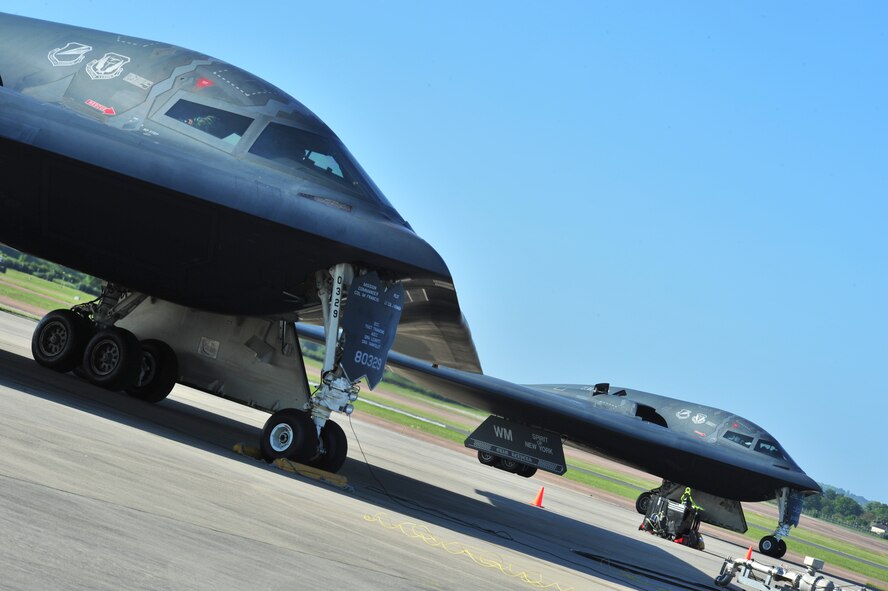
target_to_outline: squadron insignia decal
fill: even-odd
[[[130,62],[130,58],[116,53],[108,52],[101,58],[89,62],[86,67],[86,71],[92,80],[104,80],[116,78],[121,74],[124,66]]]
[[[53,67],[72,66],[81,63],[85,58],[86,54],[92,51],[93,47],[80,43],[74,42],[70,42],[63,47],[55,48],[48,53],[47,57]]]

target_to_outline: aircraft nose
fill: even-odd
[[[800,472],[800,478],[798,483],[799,489],[803,492],[814,494],[819,494],[823,492],[822,487],[814,480],[804,472]]]
[[[401,262],[417,269],[421,269],[426,273],[450,280],[451,274],[440,254],[427,242],[408,227],[386,222],[383,228],[384,232],[375,232],[367,238],[368,250],[374,250],[382,255]]]

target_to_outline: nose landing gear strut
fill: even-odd
[[[393,342],[400,315],[403,288],[397,284],[392,286],[372,272],[360,276],[350,264],[339,264],[326,271],[317,273],[316,282],[324,320],[325,352],[319,387],[302,409],[284,409],[274,414],[265,425],[261,447],[266,459],[286,458],[334,472],[339,470],[345,461],[347,450],[347,440],[343,430],[329,418],[336,411],[351,415],[360,390],[359,380],[366,376],[371,389],[381,380],[386,357]],[[354,287],[349,295],[348,316],[345,320],[343,302],[352,283]]]
[[[800,492],[785,487],[777,491],[778,511],[778,526],[772,535],[763,536],[759,543],[759,549],[761,553],[774,558],[780,558],[787,552],[787,546],[783,538],[789,536],[791,526],[798,526],[803,506],[803,497]]]

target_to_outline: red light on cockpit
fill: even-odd
[[[198,88],[204,88],[208,87],[213,86],[213,82],[210,80],[206,78],[200,77],[194,85]]]

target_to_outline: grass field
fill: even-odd
[[[0,295],[5,296],[26,304],[47,310],[65,308],[94,299],[95,297],[70,287],[57,284],[40,278],[25,274],[13,269],[8,269],[6,273],[0,274]]]
[[[888,582],[888,547],[886,543],[886,553],[878,553],[850,544],[839,541],[805,529],[793,529],[789,539],[794,551],[805,555],[816,556],[831,564],[845,568],[880,581]],[[773,531],[773,523],[766,518],[753,514],[746,514],[749,530],[745,535],[756,542],[763,536],[769,534]],[[847,555],[879,565],[885,568],[880,568],[861,563]]]

